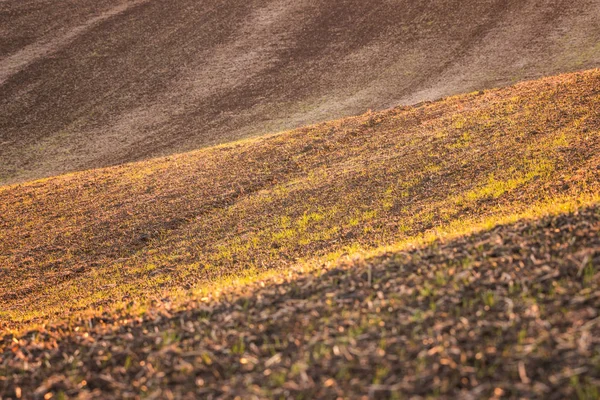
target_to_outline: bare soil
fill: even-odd
[[[521,80],[600,65],[600,0],[528,0],[442,1],[280,0],[220,1],[168,0],[37,1],[6,0],[0,2],[0,185],[72,171],[106,166],[189,150],[375,109],[418,102],[467,91],[508,84]]]

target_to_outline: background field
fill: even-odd
[[[461,93],[600,65],[600,0],[491,0],[467,2],[455,0],[434,1],[400,0],[251,0],[219,1],[111,0],[53,1],[0,1],[0,185],[71,171],[94,168],[183,151],[349,115]]]

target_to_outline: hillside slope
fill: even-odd
[[[182,296],[209,283],[259,274],[272,269],[284,269],[311,259],[382,246],[442,230],[459,231],[481,222],[493,223],[503,218],[566,203],[574,205],[595,200],[600,192],[600,75],[599,69],[523,83],[513,87],[463,95],[415,107],[400,108],[322,124],[276,135],[149,161],[83,172],[0,188],[0,325],[6,327],[58,319],[84,309],[114,309],[164,296]]]
[[[0,184],[54,175],[62,172],[99,167],[195,149],[240,138],[302,126],[319,121],[474,90],[600,65],[600,0],[487,0],[483,1],[351,0],[242,0],[227,1],[162,0],[34,1],[0,1]]]

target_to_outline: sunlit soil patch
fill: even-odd
[[[81,313],[100,313],[124,309],[148,309],[149,301],[167,298],[187,298],[209,286],[242,278],[250,280],[267,272],[300,266],[317,259],[325,259],[395,244],[443,231],[465,232],[474,224],[492,226],[503,219],[566,202],[573,207],[593,201],[600,192],[600,71],[594,70],[533,81],[508,88],[472,93],[435,102],[335,121],[281,134],[180,155],[117,167],[77,173],[0,189],[0,326],[4,329],[18,329],[69,318]]]

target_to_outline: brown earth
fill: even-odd
[[[365,111],[432,99],[451,94],[511,83],[519,80],[600,65],[600,0],[498,0],[472,1],[330,0],[227,1],[160,0],[44,1],[0,0],[0,184],[132,161],[192,149]]]

